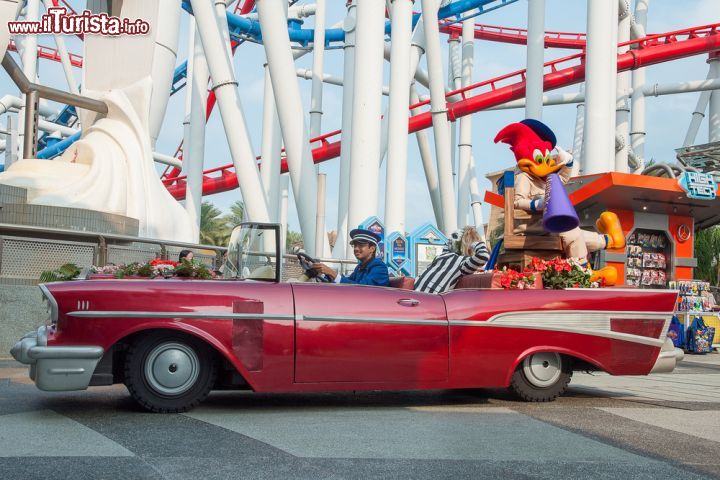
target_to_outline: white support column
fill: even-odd
[[[482,197],[477,176],[474,156],[471,154],[470,161],[470,179],[469,184],[471,203],[475,225],[477,230],[480,234],[483,241],[486,241],[486,235],[482,211]]]
[[[201,215],[203,171],[206,124],[207,87],[209,74],[207,62],[201,39],[195,27],[195,22],[191,18],[190,29],[193,37],[188,46],[189,51],[187,76],[188,82],[187,86],[190,98],[190,111],[187,132],[183,145],[183,172],[187,178],[185,206],[194,228],[195,241],[199,241],[199,234]]]
[[[269,70],[266,63],[264,68],[265,72],[264,87],[261,156],[261,174],[264,190],[267,196],[268,209],[271,221],[275,222],[279,220],[280,181],[282,137]]]
[[[214,3],[215,7],[215,11],[218,27],[225,46],[225,51],[231,63],[233,62],[233,57],[231,45],[231,41],[229,35],[229,28],[227,20],[227,10],[228,0],[215,0]]]
[[[24,35],[22,54],[22,66],[23,72],[31,82],[35,82],[37,74],[37,54],[38,40],[37,35]],[[40,0],[27,0],[26,7],[25,22],[37,22],[39,19],[39,14]]]
[[[415,30],[412,35],[410,54],[410,71],[408,84],[415,82],[420,75],[422,69],[418,67],[421,58],[424,53],[424,30],[422,26],[422,17],[417,22]],[[381,142],[380,165],[382,166],[385,157],[388,150],[389,122],[389,104],[382,116],[381,125]],[[392,60],[391,53],[392,47],[386,43],[384,46],[384,58],[392,64]]]
[[[286,4],[285,0],[260,0],[257,5],[259,19],[263,32],[263,42],[267,58],[288,161],[288,166],[305,246],[310,256],[323,254],[315,251],[315,225],[317,205],[317,178],[307,131],[301,96],[295,73],[295,67],[286,22],[285,8]]]
[[[312,82],[310,114],[310,138],[314,138],[321,135],[321,123],[323,112],[322,102],[325,42],[325,0],[316,0],[315,25],[313,47]]]
[[[323,252],[324,246],[323,236],[325,238],[325,202],[326,174],[318,174],[317,199],[316,224],[315,241],[315,252]]]
[[[460,38],[456,35],[450,35],[448,39],[448,81],[446,91],[458,89],[461,87],[461,69],[462,71],[460,52]],[[458,180],[458,122],[450,122],[450,155],[452,168],[454,193],[459,199]],[[457,222],[458,225],[465,225],[466,221],[465,219],[461,221],[459,212],[456,206]],[[455,101],[446,97],[446,102],[451,102]]]
[[[348,211],[350,176],[350,163],[352,128],[352,117],[355,55],[356,19],[357,8],[354,0],[347,5],[347,14],[343,24],[343,28],[345,32],[345,39],[343,50],[344,71],[343,76],[343,97],[342,101],[341,138],[342,145],[340,158],[338,204],[337,237],[333,251],[333,258],[341,259],[348,258]]]
[[[458,200],[458,226],[464,226],[467,221],[471,177],[476,174],[471,167],[472,161],[472,115],[467,115],[460,118],[459,159]],[[466,19],[462,25],[462,79],[461,84],[463,88],[472,84],[472,76],[474,64],[474,19]]]
[[[585,174],[603,173],[609,171],[614,158],[615,132],[616,78],[616,50],[617,2],[606,0],[588,0],[587,17],[586,76],[585,143]],[[616,28],[608,28],[609,24]]]
[[[644,95],[642,89],[646,81],[645,68],[639,68],[632,71],[632,85],[633,93],[631,97],[631,115],[630,138],[631,148],[637,158],[641,164],[644,162],[645,153],[644,150],[646,134],[646,100]],[[631,37],[633,30],[640,37],[645,36],[647,21],[647,15],[649,0],[636,0],[635,13],[635,28],[631,30]],[[639,165],[636,170],[642,171],[643,164]]]
[[[204,0],[190,0],[206,56],[225,131],[243,199],[250,219],[259,222],[268,222],[269,218],[265,196],[259,175],[253,150],[245,121],[232,67],[223,45],[223,39],[219,31],[212,5]]]
[[[357,24],[355,56],[355,79],[361,78],[362,82],[354,82],[353,95],[349,201],[348,226],[351,230],[368,217],[378,214],[378,193],[380,142],[381,136],[380,125],[383,72],[383,55],[385,12],[385,4],[383,0],[363,0],[358,2],[357,11]]]
[[[413,74],[410,63],[410,57],[412,30],[412,11],[414,0],[392,0],[392,24],[390,90],[388,121],[388,153],[385,196],[385,227],[387,233],[396,232],[405,233],[406,191],[408,132],[408,101],[410,94],[410,78]]]
[[[286,245],[287,241],[288,219],[288,209],[289,187],[290,178],[288,174],[283,174],[280,179],[280,197],[279,220],[281,231],[281,253],[287,253]]]
[[[457,214],[453,184],[453,176],[451,160],[451,148],[449,122],[447,112],[444,84],[445,77],[443,73],[442,60],[439,41],[438,12],[439,0],[422,0],[422,7],[426,40],[426,54],[430,79],[431,107],[436,156],[442,209],[443,231],[449,234],[457,229]]]
[[[711,143],[720,141],[720,90],[713,90],[710,96],[708,111],[708,142]],[[716,79],[720,78],[720,54],[715,52],[709,56],[708,62],[710,66],[709,73],[709,79]]]
[[[23,74],[32,82],[36,82],[37,76],[37,50],[38,42],[37,35],[24,35],[22,39],[21,45],[18,45],[21,54]],[[25,109],[23,106],[18,116],[18,134],[19,158],[25,158],[24,148],[25,128]],[[25,16],[24,20],[28,22],[37,22],[39,18],[39,0],[27,0],[25,8]],[[21,96],[24,106],[25,102],[25,93]]]
[[[573,152],[574,161],[571,176],[583,175],[584,171],[584,135],[585,105],[584,103],[578,103],[577,106],[575,130],[573,146]],[[584,94],[584,85],[581,83],[580,90],[580,94]]]
[[[629,131],[630,108],[629,99],[629,95],[631,84],[631,73],[627,71],[617,73],[616,86],[616,137],[621,140],[619,147],[615,152],[614,169],[616,172],[628,173]],[[629,0],[619,0],[619,9],[617,43],[620,44],[630,40],[630,28],[632,16],[630,10],[630,4]],[[617,47],[617,55],[625,53],[629,50],[628,46]]]
[[[154,149],[164,120],[169,99],[168,93],[172,86],[174,70],[177,59],[177,55],[180,19],[182,9],[180,4],[174,0],[160,0],[156,2],[158,20],[155,27],[151,71],[151,76],[153,87],[150,101],[148,119],[148,128],[151,144]]]
[[[545,0],[528,0],[527,56],[526,83],[526,98],[527,100],[525,114],[526,118],[542,119],[542,115],[543,101],[542,103],[544,74],[543,67],[544,63],[545,9]]]
[[[694,144],[701,124],[710,101],[711,91],[702,91],[699,97],[695,109],[692,114],[692,118],[683,143],[684,147],[690,146]],[[711,81],[713,73],[712,69],[708,69],[707,79]]]
[[[72,66],[63,36],[55,33],[53,36],[61,61],[68,86],[69,92],[75,94],[79,94],[79,92],[75,78],[72,70]],[[44,5],[46,10],[53,7],[52,0],[44,0]]]
[[[323,108],[323,74],[324,68],[326,0],[316,0],[316,6],[313,48],[313,73],[311,89],[310,122],[309,138],[314,138],[321,135]],[[315,171],[318,176],[317,221],[322,223],[316,225],[316,253],[318,257],[326,257],[330,255],[329,244],[327,242],[327,251],[325,251],[323,239],[327,238],[325,234],[325,175],[320,175],[320,166],[315,164]],[[322,208],[322,217],[319,213]]]
[[[415,133],[415,136],[423,167],[436,224],[442,231],[442,211],[436,166],[433,161],[428,134],[427,130],[421,130]],[[411,80],[410,104],[413,105],[420,101],[415,85],[415,81],[418,81],[417,76],[420,71],[418,67],[421,58],[425,53],[425,39],[424,22],[421,15],[416,24],[411,41],[411,54],[410,58],[411,72],[416,72]],[[414,116],[420,113],[420,109],[411,109],[410,114]],[[429,88],[429,78],[426,86]]]
[[[435,220],[438,228],[442,230],[442,209],[440,195],[439,182],[435,162],[434,164],[427,130],[423,129],[416,132],[415,134],[422,163]],[[414,83],[411,87],[411,94],[410,103],[415,104],[419,102],[419,98]],[[411,115],[413,116],[421,113],[420,108],[410,110]]]

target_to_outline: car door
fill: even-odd
[[[332,382],[395,382],[409,388],[431,382],[445,381],[448,376],[448,324],[443,300],[441,296],[391,288],[329,284],[296,284],[292,284],[295,304],[295,332],[296,338],[295,381],[299,383]]]

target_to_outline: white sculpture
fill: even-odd
[[[151,24],[150,34],[111,36],[87,35],[84,42],[83,95],[104,101],[109,106],[106,117],[84,109],[78,112],[83,126],[82,137],[60,156],[52,160],[23,159],[12,164],[0,177],[0,183],[28,189],[27,203],[55,206],[81,208],[128,216],[139,220],[139,236],[189,242],[197,241],[190,219],[183,207],[170,195],[159,179],[152,156],[152,144],[157,136],[167,106],[176,54],[180,4],[177,0],[162,0],[158,2],[144,2],[140,0],[128,0],[114,6],[113,14],[131,19],[143,19]],[[16,7],[15,3],[0,12],[3,17],[14,18]],[[7,46],[6,28],[1,28],[0,45]]]
[[[123,89],[113,90],[103,96],[95,95],[85,90],[83,94],[99,98],[108,105],[108,114],[83,130],[83,136],[59,157],[52,160],[24,159],[15,163],[4,173],[0,174],[0,183],[28,189],[28,203],[91,209],[137,218],[140,222],[140,236],[192,242],[192,225],[185,210],[168,192],[162,184],[154,167],[147,120],[152,83],[149,76],[144,79]]]

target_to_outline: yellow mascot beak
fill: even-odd
[[[561,166],[557,165],[556,159],[549,156],[550,155],[545,156],[537,155],[535,160],[525,158],[521,159],[517,162],[519,169],[538,178],[544,178],[550,174],[555,173],[560,170]]]

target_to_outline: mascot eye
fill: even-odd
[[[534,159],[537,164],[542,164],[544,160],[544,158],[541,153],[537,153],[534,155]]]
[[[545,162],[549,164],[550,163],[551,157],[549,153],[547,154],[546,154],[545,158]]]

